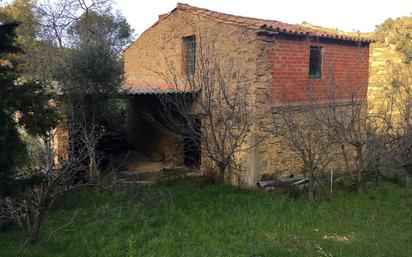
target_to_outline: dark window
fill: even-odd
[[[184,70],[186,75],[193,75],[195,72],[196,49],[196,40],[195,36],[189,36],[183,38],[183,43],[184,47],[183,52],[184,56]]]
[[[309,74],[310,78],[321,78],[322,68],[322,48],[318,47],[310,47],[310,53],[309,70]]]

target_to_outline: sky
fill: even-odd
[[[194,6],[200,7],[220,12],[256,18],[260,18],[276,20],[288,23],[300,23],[304,21],[317,25],[333,28],[337,28],[344,31],[354,31],[369,32],[374,30],[376,25],[383,23],[388,17],[395,18],[407,15],[412,15],[412,0],[313,0],[201,0],[181,0],[181,2]],[[125,16],[138,36],[158,20],[158,15],[169,12],[176,7],[177,0],[115,0],[116,6]]]

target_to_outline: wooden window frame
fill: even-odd
[[[317,46],[310,46],[309,53],[309,70],[308,68],[309,78],[312,79],[321,79],[323,74],[323,63],[324,51],[323,47]],[[312,51],[319,51],[319,57],[320,55],[318,62],[321,62],[316,66],[318,66],[319,74],[312,74],[311,68],[312,60]]]
[[[182,38],[182,61],[181,70],[182,75],[188,76],[192,76],[195,74],[196,70],[196,46],[197,48],[196,40],[196,36],[194,35],[190,35]],[[188,65],[188,55],[189,57],[188,48],[188,44],[192,44],[192,51],[191,61],[190,59],[191,66]]]

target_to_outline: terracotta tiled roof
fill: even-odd
[[[182,94],[197,93],[198,91],[199,90],[183,89],[172,88],[170,87],[168,88],[164,87],[158,88],[160,87],[137,87],[134,85],[124,85],[122,86],[124,95],[149,95],[170,94]]]
[[[280,33],[298,35],[309,36],[342,40],[369,42],[373,42],[370,39],[353,36],[341,33],[331,33],[327,31],[323,31],[320,29],[316,29],[306,26],[289,24],[273,20],[259,19],[239,16],[217,12],[202,8],[191,6],[187,4],[178,3],[176,8],[171,13],[177,10],[188,12],[207,17],[226,24],[231,24],[251,29],[255,29],[260,33]],[[160,19],[166,18],[168,15],[164,15]]]

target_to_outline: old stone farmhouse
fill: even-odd
[[[286,101],[300,104],[305,98],[306,87],[311,84],[318,99],[328,99],[326,85],[332,81],[339,86],[341,99],[355,91],[366,100],[368,81],[369,40],[343,34],[325,32],[309,26],[288,24],[272,20],[255,19],[221,13],[183,4],[177,4],[176,8],[167,14],[159,15],[158,21],[149,28],[133,43],[124,52],[125,76],[125,86],[129,91],[129,101],[127,125],[129,141],[137,148],[146,153],[161,153],[166,164],[185,165],[185,143],[157,130],[137,114],[141,108],[155,108],[152,104],[157,95],[169,92],[165,82],[158,74],[167,72],[170,66],[184,74],[196,68],[196,51],[201,47],[198,39],[202,38],[213,44],[218,57],[235,59],[250,83],[252,95],[249,103],[253,106],[254,130],[249,139],[250,145],[259,139],[261,131],[261,124],[270,117],[272,108]],[[291,172],[299,169],[298,158],[278,138],[268,138],[263,142],[253,147],[239,160],[245,172],[238,178],[248,185],[255,185],[262,174]],[[193,155],[201,155],[201,148],[198,153],[189,153]]]

